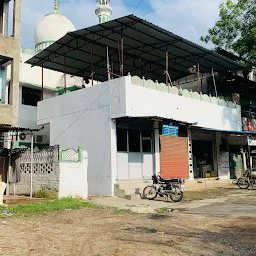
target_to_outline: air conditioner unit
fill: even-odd
[[[40,144],[49,144],[49,137],[46,135],[36,135],[35,138],[35,143]]]
[[[32,143],[31,142],[32,138],[32,134],[24,132],[19,132],[18,135],[17,141],[20,142]]]

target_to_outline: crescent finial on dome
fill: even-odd
[[[59,2],[58,0],[55,0],[55,4],[54,9],[56,11],[58,11],[59,7],[58,1]]]

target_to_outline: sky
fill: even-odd
[[[187,39],[204,46],[208,48],[213,48],[211,44],[206,45],[200,41],[200,36],[207,34],[207,29],[213,26],[218,17],[219,11],[219,5],[225,0],[143,0],[140,6],[141,0],[112,0],[111,5],[113,9],[113,14],[112,19],[126,15],[133,14],[142,18]],[[34,31],[37,24],[42,19],[44,15],[53,11],[54,4],[54,0],[22,0],[22,28],[21,45],[27,48],[34,48]],[[98,23],[98,19],[95,14],[96,0],[59,0],[59,11],[69,19],[74,25],[78,29],[91,26]]]

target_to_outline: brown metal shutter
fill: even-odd
[[[175,178],[185,178],[189,177],[189,170],[188,147],[188,139],[183,137],[160,136],[161,149],[160,154],[160,166],[161,176],[166,179]]]

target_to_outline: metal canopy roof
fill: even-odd
[[[109,51],[110,64],[114,73],[120,74],[120,55],[119,45],[122,35],[124,42],[124,74],[138,75],[150,79],[164,81],[165,77],[164,72],[166,68],[166,51],[169,51],[169,73],[172,80],[176,80],[189,74],[188,69],[200,62],[200,73],[210,72],[212,68],[216,71],[222,71],[242,69],[243,66],[227,58],[176,35],[155,25],[133,15],[129,15],[106,23],[68,33],[62,38],[26,62],[35,66],[42,66],[46,68],[77,76],[86,77],[90,77],[92,70],[94,71],[94,80],[103,81],[107,80],[107,57],[106,48],[108,45]]]
[[[188,128],[196,130],[203,130],[208,131],[219,132],[229,134],[243,136],[243,135],[246,136],[256,136],[256,132],[250,131],[244,131],[228,130],[222,130],[218,129],[210,128],[195,126],[191,126]]]
[[[11,58],[5,56],[1,56],[0,54],[0,66],[6,66],[10,64]]]
[[[38,129],[34,129],[19,127],[14,127],[7,125],[0,125],[0,132],[7,132],[11,131],[14,132],[23,132],[27,131],[32,132],[37,132],[42,130],[43,128],[44,130],[44,126]]]

